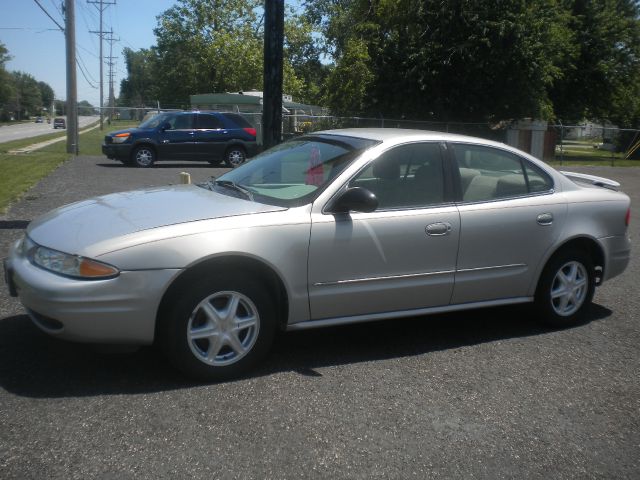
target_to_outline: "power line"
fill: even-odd
[[[99,87],[97,86],[92,84],[90,80],[89,80],[87,76],[89,74],[85,70],[80,62],[78,57],[76,57],[76,64],[81,72],[87,83],[91,88],[96,89]]]
[[[42,5],[39,1],[40,0],[34,0],[35,2],[44,13],[51,19],[62,32],[66,31],[65,30],[49,13]]]

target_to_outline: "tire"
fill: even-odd
[[[193,281],[183,285],[175,292],[174,299],[165,317],[161,319],[159,338],[168,357],[175,367],[189,376],[202,380],[212,381],[225,380],[240,376],[258,363],[268,352],[274,337],[276,322],[275,307],[266,288],[249,274],[223,274],[204,277],[192,277]]]
[[[235,168],[239,166],[246,161],[246,152],[242,147],[238,146],[232,146],[226,151],[225,156],[225,162],[228,167]]]
[[[135,148],[132,154],[131,163],[136,166],[140,168],[147,168],[152,167],[156,160],[156,155],[154,150],[150,147],[146,145],[142,145],[136,148]]]
[[[536,308],[542,322],[557,327],[567,327],[579,324],[583,319],[591,304],[595,289],[595,274],[591,259],[585,252],[573,250],[567,250],[554,255],[547,264],[540,279],[537,289],[535,298]]]

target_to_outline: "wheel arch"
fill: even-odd
[[[226,157],[229,151],[235,147],[238,147],[243,150],[246,156],[247,154],[247,149],[245,145],[242,141],[238,140],[233,140],[229,142],[225,148],[224,155],[226,159]]]
[[[130,159],[133,160],[135,155],[136,150],[141,147],[148,147],[153,151],[156,156],[156,159],[158,159],[158,152],[157,145],[149,139],[140,139],[133,144],[131,148],[130,155]]]
[[[258,259],[239,255],[228,255],[206,259],[189,267],[174,279],[164,293],[160,302],[156,314],[155,337],[157,341],[161,326],[169,307],[175,296],[183,287],[201,276],[206,275],[213,271],[218,272],[232,271],[236,272],[241,271],[260,279],[267,287],[270,296],[275,299],[276,314],[278,319],[278,328],[282,330],[286,327],[289,308],[288,296],[285,285],[278,273],[270,266]]]
[[[538,272],[533,288],[536,292],[542,276],[547,267],[554,257],[567,251],[576,250],[586,253],[590,258],[593,264],[596,286],[602,282],[606,266],[606,260],[604,250],[595,238],[582,236],[569,239],[555,248],[546,259],[543,266]]]

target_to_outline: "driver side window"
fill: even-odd
[[[418,208],[443,203],[444,199],[444,185],[443,164],[439,143],[414,143],[398,146],[384,153],[356,176],[351,182],[350,187],[358,186],[368,189],[376,195],[379,203],[378,210],[406,208]]]

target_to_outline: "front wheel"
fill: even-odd
[[[207,380],[223,380],[239,376],[247,371],[266,355],[272,342],[275,331],[275,307],[265,288],[251,276],[226,275],[214,275],[203,278],[194,278],[191,284],[186,284],[176,293],[176,299],[168,315],[162,321],[160,335],[169,358],[177,368],[192,377]]]
[[[154,163],[156,159],[156,155],[154,150],[150,146],[143,145],[136,148],[133,152],[132,159],[132,163],[136,166],[142,168],[147,168],[151,167]]]
[[[229,167],[233,168],[237,167],[246,161],[246,154],[243,148],[237,146],[233,146],[228,149],[225,155],[225,162]]]
[[[535,299],[537,309],[543,322],[555,326],[566,327],[578,324],[583,318],[591,303],[595,288],[595,277],[592,262],[588,255],[580,251],[566,251],[554,256],[545,267],[538,286]]]

